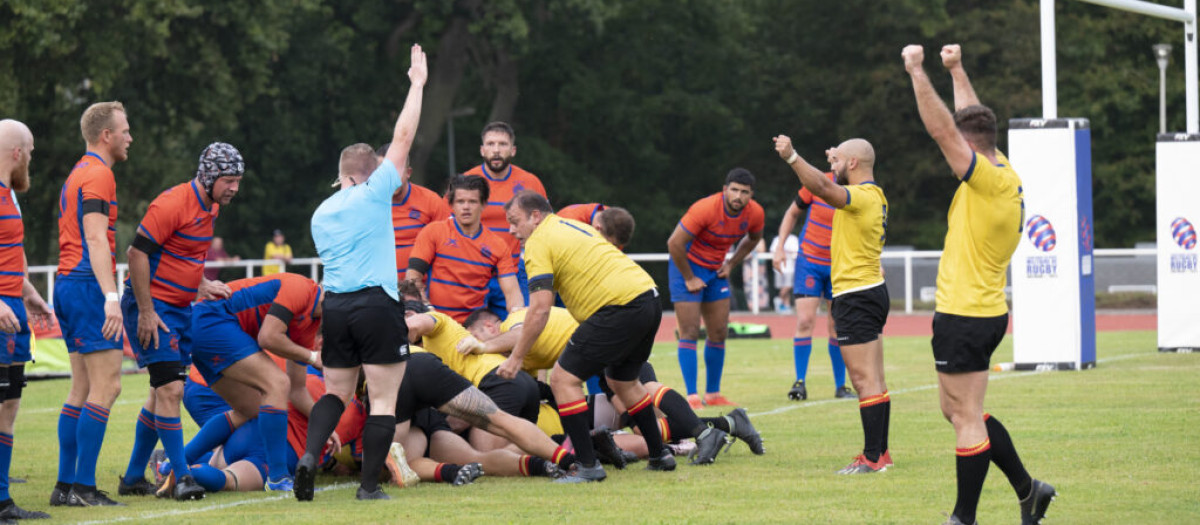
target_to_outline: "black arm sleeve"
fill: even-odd
[[[162,249],[162,246],[154,242],[144,235],[138,234],[132,244],[132,247],[141,251],[148,255],[153,255]]]
[[[408,269],[416,271],[422,274],[428,274],[428,272],[430,265],[429,263],[421,259],[413,257],[409,259],[408,264]]]
[[[109,214],[110,205],[108,202],[101,199],[87,199],[82,202],[81,209],[82,214],[86,215],[90,213],[100,213],[106,216]]]
[[[281,304],[273,302],[266,315],[272,315],[283,321],[286,326],[293,318],[293,313]]]
[[[809,204],[804,202],[798,194],[793,201],[801,211],[809,207]]]
[[[539,276],[529,280],[528,285],[529,292],[534,292],[544,290],[553,290],[553,278],[552,274],[546,274],[548,275]]]

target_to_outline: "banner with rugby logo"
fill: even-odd
[[[1009,123],[1009,158],[1023,183],[1025,204],[1022,238],[1012,258],[1011,272],[1014,363],[1016,369],[1081,369],[1095,366],[1095,335],[1091,167],[1090,128],[1087,119],[1011,119]]]
[[[1156,193],[1158,347],[1160,351],[1200,351],[1200,272],[1197,230],[1200,224],[1200,134],[1160,134],[1158,138],[1156,160]]]

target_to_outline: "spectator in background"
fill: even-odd
[[[794,270],[794,264],[800,247],[799,238],[793,234],[788,234],[782,246],[785,256],[780,268],[773,271],[774,285],[778,291],[778,295],[774,300],[776,312],[790,314],[792,310],[791,306],[792,302]],[[775,253],[779,247],[781,237],[775,236],[768,251]]]
[[[223,243],[223,238],[216,236],[212,238],[212,242],[206,256],[206,262],[216,262],[237,261],[241,260],[239,256],[231,256],[224,250]],[[218,280],[222,268],[206,266],[204,273],[207,280]]]
[[[262,268],[262,275],[266,276],[284,271],[284,266],[292,261],[292,249],[285,241],[285,236],[281,230],[277,229],[273,232],[272,241],[265,245],[263,259],[268,260],[275,259],[279,260],[283,264],[275,265],[264,265]]]

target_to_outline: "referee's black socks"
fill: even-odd
[[[319,462],[321,458],[321,452],[326,442],[332,434],[345,408],[344,404],[337,396],[330,394],[325,394],[314,405],[310,413],[306,444],[306,452]]]
[[[363,432],[363,460],[361,476],[361,487],[370,493],[378,488],[379,475],[385,463],[387,456],[395,431],[395,416],[390,414],[384,415],[369,415],[366,420]]]

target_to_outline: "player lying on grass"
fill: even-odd
[[[539,470],[549,475],[553,465],[565,469],[575,461],[575,456],[552,440],[533,423],[500,410],[496,403],[462,376],[454,372],[433,354],[415,350],[409,362],[410,373],[402,383],[397,396],[395,442],[407,444],[414,416],[425,408],[432,408],[467,422],[476,430],[490,433],[512,443],[521,450],[541,460],[525,462],[524,468],[531,472]],[[426,470],[422,478],[435,479],[435,474],[445,479],[454,479],[450,471],[433,473]],[[425,448],[415,441],[410,447],[411,452],[422,456]],[[414,466],[420,472],[427,467],[418,462]],[[431,444],[430,450],[443,443],[440,439]],[[482,459],[476,455],[471,455],[468,459]],[[501,467],[499,472],[508,472],[507,468]],[[451,455],[438,457],[451,460]],[[465,458],[454,454],[453,459]],[[437,433],[424,429],[431,435]]]
[[[250,419],[209,450],[198,449],[194,439],[186,449],[193,477],[209,492],[225,490],[242,491],[263,490],[268,476],[267,448],[260,436],[258,426],[261,418]],[[356,440],[362,435],[367,411],[361,402],[353,400],[343,414],[322,455],[322,459],[326,461],[340,450],[342,443]],[[288,409],[286,463],[286,475],[293,476],[299,455],[303,453],[308,429],[308,417],[293,404]],[[325,395],[325,381],[316,369],[310,369],[304,378],[306,394],[312,402]],[[160,484],[159,493],[165,497],[173,485],[170,463],[165,461],[155,474]]]
[[[645,363],[638,378],[651,395],[655,408],[667,416],[662,421],[671,421],[671,425],[659,423],[665,442],[669,442],[668,433],[680,439],[695,438],[699,451],[693,461],[698,464],[712,463],[729,432],[736,429],[734,437],[744,439],[755,454],[763,454],[761,439],[742,410],[731,413],[741,424],[727,418],[698,418],[683,396],[658,382],[651,364]],[[515,312],[502,322],[494,313],[482,309],[474,312],[467,318],[467,328],[473,335],[459,342],[458,351],[463,354],[506,354],[512,351],[523,330],[525,311]],[[552,367],[561,355],[568,341],[579,325],[566,309],[553,307],[547,319],[545,327],[522,360],[523,372],[535,374],[540,370]],[[605,380],[601,378],[601,387],[607,394],[604,399],[616,407],[614,414],[623,414],[625,409],[608,386]],[[625,467],[619,454],[611,454],[600,451],[602,456],[619,468]],[[627,425],[614,422],[592,428],[622,428]],[[643,440],[640,448],[645,449]]]

